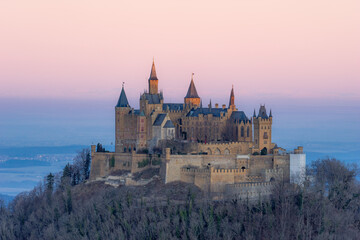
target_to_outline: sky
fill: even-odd
[[[160,86],[167,102],[182,102],[187,90],[192,72],[199,95],[206,101],[226,103],[233,84],[238,104],[251,100],[257,105],[277,98],[279,102],[290,99],[297,103],[305,101],[360,103],[360,89],[360,0],[238,0],[234,1],[188,0],[119,1],[69,0],[56,1],[40,0],[22,1],[0,1],[0,101],[10,101],[14,99],[55,99],[106,100],[118,98],[123,81],[131,106],[138,106],[138,96],[146,89],[152,61],[154,57]]]

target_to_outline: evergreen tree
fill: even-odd
[[[46,178],[46,187],[47,191],[51,192],[52,194],[54,187],[54,175],[51,173],[49,173]]]

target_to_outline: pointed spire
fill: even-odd
[[[272,110],[270,108],[270,112],[269,117],[272,117]]]
[[[188,89],[187,96],[186,94],[185,98],[199,98],[199,97],[197,93],[193,79],[194,73],[192,73],[192,76],[190,85]]]
[[[121,93],[117,103],[116,107],[130,107],[130,106],[127,99],[124,89],[124,83],[123,81]]]
[[[229,107],[230,109],[230,106],[234,106],[235,105],[234,101],[235,102],[234,92],[234,88],[232,84],[231,95],[230,93]]]
[[[253,117],[256,118],[256,112],[254,107],[254,110]]]
[[[157,76],[154,62],[154,58],[153,57],[153,61],[150,75],[149,80],[158,80]]]

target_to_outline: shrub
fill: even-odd
[[[162,161],[160,160],[162,159],[153,159],[152,161],[152,165],[157,166],[155,165],[160,165]]]
[[[115,157],[113,156],[110,158],[109,165],[111,168],[114,167],[115,167]]]
[[[150,162],[149,159],[144,159],[140,162],[138,162],[138,168],[142,168],[148,165],[149,165]]]

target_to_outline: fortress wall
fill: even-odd
[[[192,168],[188,169],[186,168],[182,168],[181,171],[180,175],[181,181],[189,183],[192,183],[199,187],[204,191],[208,192],[209,191],[210,175],[210,170],[206,168],[206,169],[201,168],[203,169]]]
[[[132,152],[131,156],[132,160],[131,158],[132,163],[131,168],[131,173],[134,173],[142,171],[147,169],[151,167],[150,158],[148,154],[137,154],[136,152]],[[140,164],[144,161],[148,161],[148,165],[147,165],[143,167],[139,167],[139,162]]]
[[[214,167],[219,168],[235,168],[235,163],[236,155],[202,155],[203,159],[203,165],[207,165],[209,164]]]
[[[208,192],[210,191],[210,171],[205,171],[201,172],[197,172],[195,175],[195,180],[194,184],[202,189],[203,191]]]
[[[235,183],[235,179],[239,180],[240,179],[244,179],[247,174],[247,170],[245,169],[219,169],[211,168],[210,182],[211,186],[210,188],[211,192],[224,192],[225,190],[225,186],[228,184],[233,184]]]
[[[230,198],[237,199],[246,199],[255,200],[260,198],[258,197],[264,197],[269,196],[272,192],[272,191],[274,184],[270,182],[260,182],[256,183],[242,183],[238,184],[226,185],[225,190],[225,195]]]
[[[201,167],[203,162],[203,156],[201,155],[169,155],[166,159],[166,172],[165,183],[168,183],[174,181],[180,181],[181,179],[181,168],[185,166],[190,166]]]
[[[265,183],[266,182],[269,182],[273,180],[279,181],[283,180],[283,169],[281,168],[277,169],[265,169],[263,170],[264,174],[263,174]]]
[[[273,162],[274,156],[272,155],[259,155],[255,156],[253,154],[250,158],[249,164],[250,174],[253,175],[260,175],[263,173],[263,169],[272,169],[273,167]]]
[[[278,169],[282,169],[283,171],[283,177],[284,181],[289,182],[290,180],[290,155],[288,154],[286,155],[275,155],[274,158],[274,168]]]
[[[130,170],[131,168],[131,154],[129,153],[125,153],[103,152],[95,152],[91,151],[91,165],[90,180],[94,180],[99,177],[103,177],[109,175],[112,171],[119,170]],[[112,161],[114,161],[114,166],[112,166]]]
[[[250,142],[232,142],[228,143],[213,143],[199,144],[199,150],[203,152],[207,152],[210,155],[214,155],[235,154],[249,154],[250,152],[250,148],[253,144]]]

